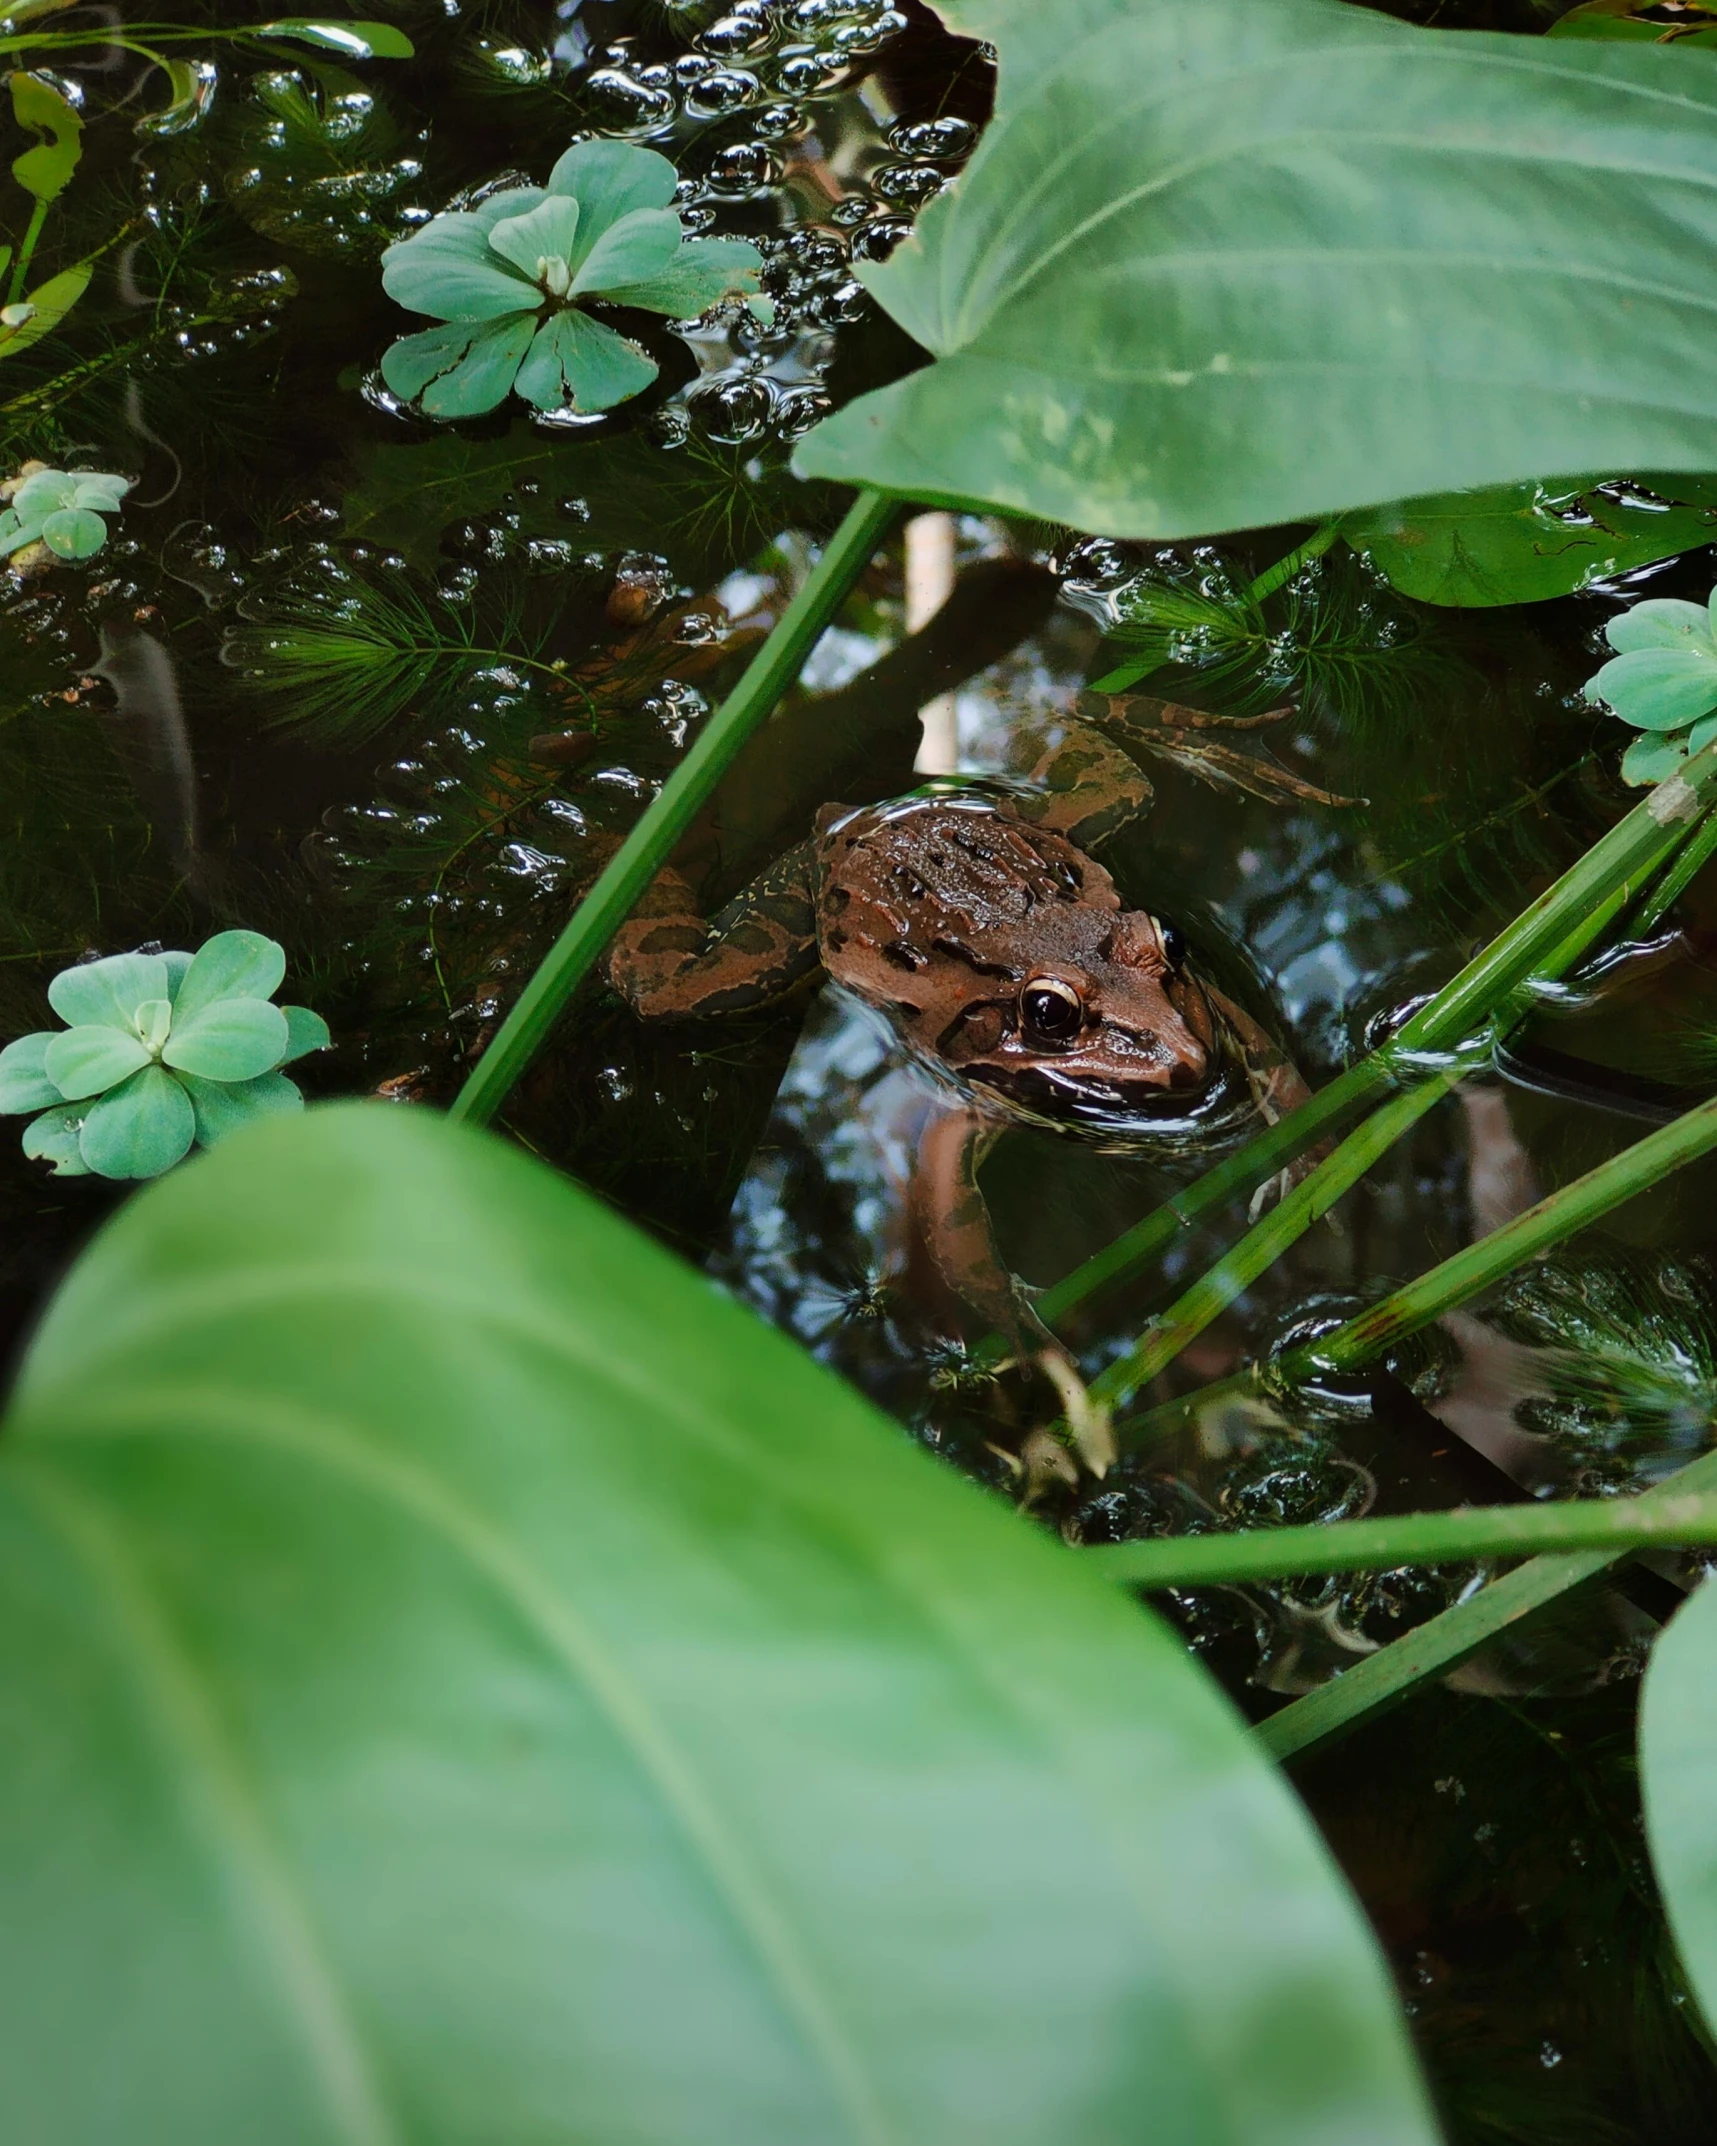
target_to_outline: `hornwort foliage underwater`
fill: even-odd
[[[0,1454],[0,1865],[8,1872],[0,2115],[32,2142],[367,2139],[1092,2141],[1703,2142],[1717,2091],[1714,1833],[1717,992],[1717,416],[1699,364],[1717,241],[1717,13],[1595,0],[1208,1],[376,0],[380,20],[25,2],[0,22],[0,787],[0,1111],[0,1291],[20,1370]]]

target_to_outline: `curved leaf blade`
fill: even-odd
[[[279,943],[259,933],[243,929],[230,929],[210,937],[191,959],[170,995],[173,1001],[175,1031],[183,1028],[193,1016],[224,999],[269,1000],[285,978],[285,953]]]
[[[1717,1777],[1717,1588],[1706,1580],[1675,1615],[1653,1649],[1643,1686],[1639,1735],[1643,1804],[1652,1862],[1682,1963],[1708,2026],[1717,2027],[1717,1809],[1711,1789]]]
[[[1048,11],[1009,0],[953,0],[951,22],[999,45],[998,113],[967,170],[885,263],[860,270],[879,302],[938,362],[840,410],[799,443],[799,472],[938,502],[990,505],[1125,537],[1175,537],[1327,516],[1377,502],[1594,469],[1717,469],[1717,395],[1702,364],[1717,257],[1717,70],[1704,53],[1415,28],[1368,9],[1313,0],[1202,0],[1198,7],[1081,0]]]
[[[153,1178],[172,1168],[190,1151],[196,1131],[192,1103],[180,1083],[158,1065],[149,1065],[103,1095],[88,1109],[79,1138],[80,1155],[88,1169],[105,1177],[122,1180]]]
[[[256,998],[222,998],[183,1018],[175,1008],[173,1027],[160,1056],[167,1065],[209,1081],[249,1083],[278,1067],[290,1045],[288,1021],[279,1007]]]
[[[914,1450],[860,1399],[599,1205],[488,1138],[371,1104],[256,1127],[130,1205],[74,1272],[35,1342],[0,1461],[0,1849],[0,1980],[18,2061],[0,2072],[0,2119],[19,2138],[103,2137],[115,2108],[136,2146],[303,2146],[326,2139],[623,2138],[654,2146],[934,2140],[937,2146],[1113,2146],[1120,2140],[1427,2146],[1433,2134],[1373,1948],[1303,1815],[1180,1643],[1049,1541]],[[73,2062],[91,2015],[104,2019],[103,2063]]]

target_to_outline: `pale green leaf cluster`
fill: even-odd
[[[135,1179],[156,1177],[180,1161],[195,1143],[209,1148],[249,1121],[303,1108],[301,1091],[278,1068],[330,1043],[326,1022],[307,1008],[270,1003],[285,973],[285,956],[278,943],[253,932],[232,929],[209,939],[195,956],[180,951],[120,954],[62,971],[49,986],[49,1004],[68,1026],[23,1037],[0,1051],[0,1114],[37,1113],[22,1134],[26,1156],[52,1163],[55,1175]]]
[[[1689,755],[1717,739],[1717,593],[1704,605],[1663,597],[1643,601],[1607,623],[1606,638],[1616,653],[1586,684],[1587,698],[1607,704],[1615,715],[1644,734],[1630,745],[1621,764],[1624,780],[1639,786],[1666,780]]]
[[[514,391],[538,409],[599,412],[635,396],[656,378],[658,366],[636,343],[584,309],[594,299],[682,319],[697,317],[726,295],[754,295],[762,257],[747,240],[687,237],[671,204],[677,176],[669,160],[634,145],[594,139],[576,144],[556,163],[546,187],[518,187],[491,194],[473,209],[442,214],[384,254],[383,288],[402,305],[443,323],[393,343],[381,363],[390,390],[437,418],[469,418],[494,410]]]
[[[101,549],[109,533],[105,517],[119,513],[131,480],[110,473],[68,472],[37,466],[0,490],[10,503],[0,513],[0,558],[8,558],[38,543],[63,559],[88,559]]]

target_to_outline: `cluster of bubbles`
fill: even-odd
[[[428,129],[421,130],[405,154],[391,154],[399,146],[395,124],[373,94],[356,83],[340,89],[320,87],[293,69],[255,76],[246,87],[251,110],[243,137],[249,160],[227,173],[226,192],[235,209],[260,233],[308,251],[338,257],[374,256],[395,234],[404,207],[423,176]]]
[[[691,35],[691,49],[672,62],[641,61],[634,40],[623,38],[607,47],[583,85],[595,116],[605,131],[642,138],[659,134],[683,116],[704,121],[750,114],[759,144],[784,138],[800,130],[799,101],[837,92],[851,80],[855,68],[906,27],[906,16],[883,0],[737,0],[733,8]]]

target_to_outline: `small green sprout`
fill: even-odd
[[[35,462],[25,464],[16,478],[0,485],[0,499],[8,502],[0,515],[0,556],[22,566],[45,563],[50,556],[79,560],[90,558],[103,547],[109,533],[104,516],[117,514],[131,485],[128,479],[109,473],[59,471]]]
[[[68,1027],[27,1036],[0,1050],[0,1113],[40,1112],[22,1133],[25,1155],[52,1163],[55,1175],[136,1179],[156,1177],[180,1161],[195,1143],[209,1148],[248,1121],[304,1107],[301,1092],[278,1068],[330,1043],[328,1025],[310,1009],[269,1003],[285,974],[285,953],[277,943],[252,931],[230,930],[209,939],[195,956],[182,952],[120,954],[64,970],[49,984],[49,1003]]]
[[[555,165],[546,188],[519,187],[492,194],[472,210],[441,214],[383,256],[383,287],[399,304],[445,323],[394,342],[381,361],[387,387],[434,418],[469,418],[494,410],[514,391],[540,410],[604,411],[639,393],[656,378],[658,367],[636,344],[582,308],[597,299],[681,319],[696,318],[724,296],[755,294],[761,261],[757,248],[742,239],[686,238],[672,201],[677,176],[669,160],[635,145],[594,139],[574,145]]]
[[[1585,685],[1586,698],[1607,703],[1615,715],[1644,734],[1630,744],[1621,764],[1624,780],[1635,786],[1654,784],[1673,774],[1682,761],[1717,738],[1717,593],[1704,605],[1668,598],[1644,600],[1608,623],[1605,636],[1616,653]]]

